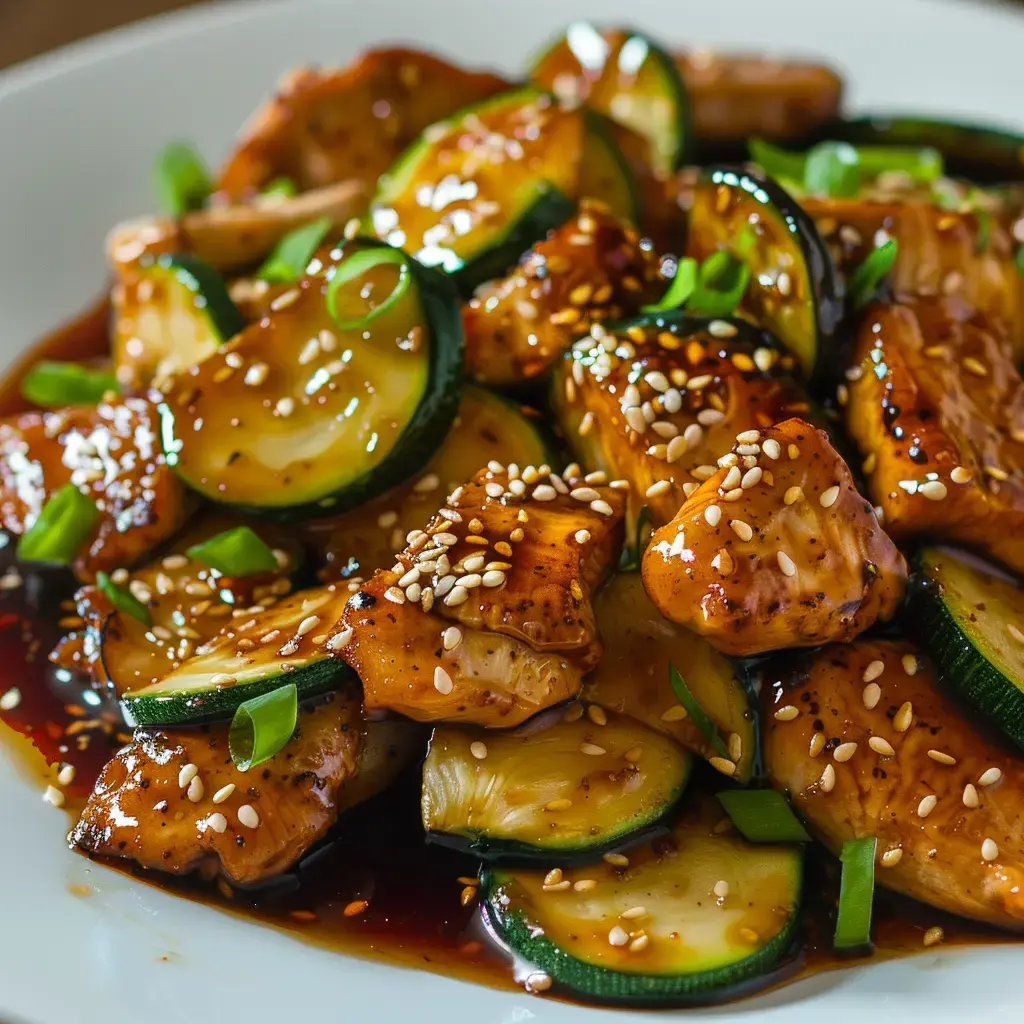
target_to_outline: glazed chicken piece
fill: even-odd
[[[463,309],[468,373],[476,379],[493,386],[520,383],[543,374],[569,349],[573,341],[588,331],[591,324],[614,320],[639,312],[640,306],[658,301],[668,284],[660,272],[660,261],[648,243],[643,243],[634,229],[620,224],[604,204],[584,199],[577,216],[531,248],[510,275],[481,286]]]
[[[229,722],[179,731],[144,729],[106,765],[80,819],[69,835],[70,842],[91,854],[130,858],[144,867],[181,875],[196,871],[209,878],[219,873],[236,885],[251,885],[287,870],[336,820],[346,780],[355,777],[360,746],[360,716],[358,700],[337,696],[313,707],[301,706],[295,737],[270,760],[244,773],[235,768],[228,751]],[[224,800],[214,804],[212,796],[231,784],[236,787]]]
[[[159,443],[159,417],[155,407],[143,399],[128,398],[115,403],[102,402],[94,408],[78,407],[45,412],[30,412],[0,420],[0,526],[18,537],[32,527],[45,503],[66,484],[73,484],[94,502],[100,514],[92,534],[73,563],[79,579],[90,580],[96,572],[130,565],[180,528],[193,504],[175,473],[168,467]]]
[[[861,640],[850,646],[834,645],[816,653],[763,691],[765,702],[764,760],[773,785],[787,792],[796,810],[826,844],[837,853],[845,840],[876,835],[878,841],[875,878],[877,883],[948,912],[1016,930],[1024,930],[1024,771],[1019,758],[974,729],[969,718],[938,688],[930,664],[909,643]]]
[[[1024,384],[1015,363],[1011,338],[1001,322],[964,311],[961,303],[951,299],[925,299],[867,309],[855,339],[845,418],[847,428],[862,453],[869,492],[883,510],[886,529],[898,540],[927,534],[958,540],[986,551],[1010,567],[1024,571]]]
[[[791,356],[778,350],[768,335],[740,322],[681,318],[659,326],[629,326],[610,335],[598,325],[559,366],[552,399],[561,430],[582,463],[629,483],[629,519],[634,522],[645,504],[654,525],[669,523],[685,499],[716,470],[715,459],[731,445],[737,432],[766,427],[784,418],[807,413],[807,399],[792,377],[795,365]]]
[[[655,532],[642,563],[645,590],[664,616],[697,632],[726,654],[741,655],[852,639],[878,620],[887,620],[896,612],[906,587],[907,563],[880,527],[870,503],[857,492],[848,468],[830,444],[826,433],[797,418],[765,430],[741,432],[731,452],[719,460],[719,469],[683,504],[673,522]]]
[[[302,192],[355,178],[372,192],[379,177],[423,129],[459,109],[509,88],[508,82],[492,74],[466,72],[423,52],[400,49],[368,50],[344,69],[297,68],[284,77],[275,96],[254,114],[244,131],[240,143],[219,174],[219,188],[234,200],[259,190],[278,177],[288,177]]]
[[[599,483],[588,483],[574,472],[559,478],[545,467],[505,468],[495,463],[453,493],[425,530],[414,534],[393,570],[377,573],[349,602],[341,622],[349,641],[339,648],[342,657],[361,676],[367,709],[387,707],[423,721],[454,719],[489,726],[514,726],[539,710],[575,695],[582,673],[596,664],[601,652],[590,595],[617,556],[622,533],[620,493]]]

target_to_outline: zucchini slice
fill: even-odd
[[[484,918],[502,943],[564,991],[600,1001],[654,1005],[696,1003],[719,999],[734,986],[759,987],[768,982],[767,974],[789,950],[797,927],[802,883],[802,852],[795,846],[750,844],[736,836],[715,831],[722,814],[708,805],[696,814],[687,814],[669,836],[630,853],[627,867],[599,861],[559,874],[560,881],[552,883],[544,868],[515,870],[502,867],[486,869],[483,876]]]
[[[613,577],[595,595],[594,608],[604,647],[603,659],[585,681],[583,698],[618,713],[625,714],[670,737],[705,759],[721,758],[723,746],[735,768],[729,777],[744,784],[750,780],[757,755],[757,730],[746,687],[734,662],[698,635],[663,618],[644,591],[640,572],[622,572]],[[685,711],[671,688],[669,673],[670,663],[680,672],[696,702],[703,708],[718,733],[716,744]]]
[[[121,268],[121,280],[113,292],[113,349],[117,377],[122,386],[139,387],[154,377],[185,370],[203,360],[245,327],[245,320],[232,300],[223,277],[211,266],[197,257],[181,253],[165,253],[160,255],[144,254],[134,263]]]
[[[640,195],[627,159],[615,139],[611,122],[588,110],[584,115],[585,132],[577,193],[580,199],[588,198],[600,201],[618,218],[636,225],[641,223],[642,213]]]
[[[343,662],[333,657],[328,639],[351,594],[347,587],[330,586],[299,592],[228,627],[160,681],[122,695],[121,706],[127,722],[135,726],[158,725],[172,726],[231,717],[239,704],[289,683],[295,683],[300,700],[335,688],[350,675]]]
[[[1024,748],[1024,586],[1019,579],[971,554],[942,547],[928,547],[917,556],[918,584],[912,591],[910,621],[917,642],[931,655],[943,684],[954,689],[1020,747]]]
[[[481,858],[575,858],[636,841],[637,835],[657,824],[682,796],[690,773],[691,759],[673,741],[624,716],[578,717],[572,721],[562,717],[546,727],[528,726],[514,732],[486,733],[442,725],[434,730],[424,767],[421,806],[424,827],[430,839],[468,850]]]
[[[813,222],[790,196],[771,179],[758,177],[741,169],[710,168],[703,172],[694,191],[686,253],[702,260],[717,250],[725,250],[748,265],[752,274],[742,305],[755,321],[773,333],[798,360],[806,375],[811,377],[838,326],[843,312],[841,285],[828,250]]]
[[[575,22],[539,57],[530,73],[531,82],[550,90],[565,103],[585,103],[648,139],[652,166],[659,175],[667,178],[683,164],[690,134],[688,104],[684,82],[672,57],[644,35],[623,29],[600,29],[586,22]]]
[[[445,277],[391,248],[374,242],[355,242],[310,265],[312,272],[275,302],[271,315],[252,325],[191,372],[171,378],[161,407],[164,446],[168,460],[191,487],[214,501],[270,518],[321,516],[358,505],[402,481],[426,461],[442,440],[457,410],[464,341],[456,296]]]

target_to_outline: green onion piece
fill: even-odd
[[[838,913],[833,944],[837,950],[855,950],[869,945],[874,887],[874,866],[877,841],[875,836],[845,841],[841,855],[842,869]]]
[[[684,679],[671,662],[669,666],[670,683],[673,691],[678,701],[686,710],[689,716],[694,722],[719,756],[727,759],[729,755],[728,750],[719,733],[717,728],[703,708],[690,691]]]
[[[229,753],[236,767],[243,772],[268,760],[280,751],[290,740],[295,730],[297,719],[297,689],[293,682],[263,695],[242,703],[237,708],[229,730]]]
[[[1020,276],[1024,277],[1024,244],[1017,249],[1014,260],[1015,261],[1015,265]]]
[[[261,196],[268,197],[293,198],[299,193],[295,183],[291,178],[285,177],[277,177],[261,190]]]
[[[694,314],[712,317],[723,317],[733,315],[749,284],[751,273],[749,267],[723,249],[710,255],[699,267],[697,285],[687,304],[687,309]]]
[[[898,253],[897,240],[891,239],[871,252],[852,274],[847,285],[847,305],[852,310],[859,309],[868,302],[883,278],[891,271]]]
[[[98,588],[110,601],[117,609],[135,618],[147,626],[152,626],[152,621],[148,609],[126,588],[114,583],[106,572],[98,571],[96,575],[96,584]]]
[[[975,253],[982,253],[988,246],[991,233],[991,213],[987,210],[978,208],[974,211],[978,226],[978,233],[975,246]]]
[[[740,833],[750,842],[773,843],[808,842],[810,837],[784,797],[778,791],[771,789],[735,789],[718,793],[717,798]]]
[[[365,328],[371,321],[384,313],[402,299],[409,286],[411,275],[406,255],[400,250],[385,246],[357,250],[342,259],[334,270],[327,288],[327,308],[338,327],[344,330],[356,330]],[[342,287],[362,276],[374,268],[384,264],[392,264],[400,267],[399,279],[391,293],[382,301],[356,320],[345,319],[340,306]]]
[[[210,177],[202,157],[191,143],[183,142],[170,143],[159,155],[154,166],[154,183],[159,203],[166,212],[175,216],[202,207],[212,190]]]
[[[833,197],[851,197],[857,194],[861,185],[861,170],[858,151],[848,143],[825,141],[807,151],[803,182],[805,188],[809,193]]]
[[[69,564],[92,533],[100,514],[94,502],[70,482],[53,494],[43,507],[31,528],[22,535],[16,549],[17,558],[24,562],[37,562],[57,564]]]
[[[619,570],[625,572],[631,572],[639,570],[643,551],[645,550],[644,533],[650,524],[650,506],[643,505],[637,518],[633,547],[625,543],[620,558]]]
[[[767,176],[785,182],[800,184],[804,181],[806,158],[806,154],[796,153],[775,146],[762,139],[754,137],[748,140],[748,148],[752,160],[761,167]]]
[[[45,360],[33,365],[20,383],[21,396],[40,407],[59,407],[73,405],[95,405],[109,392],[118,392],[119,386],[115,376],[109,372],[93,369],[78,363],[50,361]]]
[[[642,312],[651,314],[666,311],[671,311],[683,306],[691,296],[697,284],[698,263],[695,259],[688,257],[679,260],[676,273],[664,295],[657,303],[642,307]]]
[[[318,247],[332,226],[330,218],[320,218],[290,232],[281,238],[269,256],[257,272],[257,277],[269,283],[287,284],[296,282],[303,274]]]
[[[272,571],[277,568],[277,561],[271,549],[250,527],[244,525],[223,532],[187,549],[188,556],[194,560],[210,567],[227,576],[237,577]]]
[[[861,169],[864,175],[872,178],[887,172],[901,172],[907,174],[915,183],[929,184],[943,176],[944,172],[943,157],[939,151],[931,147],[895,147],[870,145],[856,148]]]

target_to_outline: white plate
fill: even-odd
[[[1022,124],[1017,102],[1024,92],[1024,22],[1015,13],[959,0],[861,0],[840,4],[795,0],[490,0],[327,0],[323,2],[231,3],[164,18],[47,56],[0,77],[0,365],[38,334],[94,297],[105,279],[100,247],[105,232],[119,217],[148,211],[151,157],[171,137],[193,138],[213,160],[222,157],[236,128],[285,68],[303,62],[343,63],[365,45],[406,38],[469,62],[511,70],[571,16],[624,21],[650,29],[673,44],[712,44],[827,55],[847,72],[851,107],[903,108]],[[576,1007],[342,957],[304,944],[281,933],[154,890],[72,854],[64,848],[65,816],[40,802],[42,774],[26,780],[0,744],[0,1023],[9,1024],[194,1024],[195,1020],[274,1024],[320,1018],[365,1024],[492,1024],[620,1021],[634,1014]],[[828,974],[742,1004],[687,1013],[690,1020],[840,1023],[879,1016],[947,1022],[1023,1016],[1022,950],[1004,947],[931,953],[915,959]],[[69,885],[89,885],[89,897],[71,896]]]

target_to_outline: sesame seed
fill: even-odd
[[[278,400],[275,406],[275,410],[276,414],[282,417],[288,417],[294,412],[295,406],[295,402],[293,398],[289,396],[285,396]]]
[[[558,812],[568,810],[572,805],[572,800],[567,798],[559,798],[549,802],[544,806],[544,810],[550,812]]]
[[[965,807],[972,808],[977,808],[980,804],[980,799],[976,787],[972,784],[968,783],[963,790],[962,801]]]
[[[0,696],[0,711],[9,711],[13,710],[19,706],[21,701],[21,693],[19,688],[12,687]]]
[[[723,576],[727,576],[731,574],[734,568],[734,562],[728,551],[724,548],[720,549],[711,562],[711,566]]]
[[[450,626],[442,633],[442,642],[445,650],[451,650],[457,647],[462,641],[462,631],[456,626]]]
[[[858,747],[858,742],[849,741],[841,744],[834,749],[833,754],[833,759],[838,762],[844,762],[848,761],[852,758]]]
[[[936,806],[939,798],[933,794],[929,794],[920,800],[917,810],[918,816],[922,818],[929,816]]]
[[[457,579],[456,585],[464,588],[468,590],[474,589],[480,586],[482,582],[482,575],[475,573],[472,573],[462,576]]]
[[[874,709],[880,700],[881,694],[881,690],[877,683],[871,683],[864,688],[862,695],[862,700],[865,707],[869,710]]]
[[[504,541],[499,541],[494,544],[494,550],[499,554],[510,558],[513,552],[510,544]],[[579,531],[585,533],[586,531]]]
[[[526,986],[528,990],[536,992],[541,992],[549,990],[553,983],[551,976],[543,972],[533,972],[526,977]]]
[[[880,857],[880,863],[885,867],[894,867],[901,860],[903,853],[902,848],[897,847],[883,852]]]
[[[741,482],[741,488],[745,490],[749,489],[755,486],[760,482],[763,475],[763,470],[759,467],[755,466],[744,473]]]
[[[60,768],[57,775],[57,779],[58,785],[65,787],[71,785],[75,778],[76,772],[75,766],[69,763],[64,763]]]
[[[584,754],[592,756],[599,756],[607,753],[606,749],[598,745],[586,741],[580,744],[580,751]]]
[[[265,382],[269,374],[269,365],[263,362],[257,362],[250,365],[243,378],[244,384],[248,386],[259,386]]]
[[[574,499],[581,502],[587,503],[600,498],[600,493],[591,487],[578,487],[570,490],[570,496]]]
[[[534,488],[531,496],[535,501],[545,502],[555,500],[557,493],[554,487],[548,484],[541,484]]]
[[[785,576],[792,577],[796,575],[796,566],[794,562],[786,552],[780,550],[777,554],[777,561],[780,569]]]
[[[664,479],[653,483],[645,492],[646,497],[651,498],[659,496],[668,492],[671,488],[671,481]]]
[[[882,660],[877,659],[870,662],[863,673],[862,678],[864,682],[870,682],[881,676],[884,671],[885,666]]]
[[[908,676],[914,676],[918,669],[918,664],[916,656],[912,654],[906,654],[902,656],[901,661],[903,669]]]
[[[245,827],[251,829],[256,829],[260,824],[260,818],[256,809],[251,804],[244,804],[238,808],[237,815],[239,822]]]
[[[665,374],[659,371],[651,371],[645,375],[644,379],[656,392],[663,393],[669,389],[670,385],[669,381]]]
[[[406,600],[406,595],[399,587],[393,586],[386,589],[384,593],[385,599],[393,603],[400,605],[404,604]]]
[[[991,767],[984,772],[979,778],[979,784],[983,787],[988,787],[998,782],[1002,777],[1002,771],[996,767]]]
[[[544,878],[543,884],[546,886],[556,885],[563,880],[563,872],[561,868],[556,867],[547,872]]]
[[[815,732],[812,736],[809,745],[809,756],[813,758],[817,757],[822,751],[826,744],[825,735],[820,732]]]
[[[791,506],[804,498],[804,492],[800,486],[792,486],[785,491],[784,498],[784,505]]]
[[[349,917],[357,916],[365,911],[369,905],[368,901],[364,899],[352,901],[345,906],[343,910],[344,916]]]
[[[891,744],[883,738],[878,736],[871,736],[868,741],[868,745],[872,750],[880,755],[890,757],[895,755],[895,751]]]
[[[444,604],[448,607],[455,607],[462,604],[468,599],[469,592],[465,587],[458,585],[454,585],[444,598]]]
[[[943,482],[936,480],[928,481],[920,485],[917,492],[930,500],[943,500],[947,495],[947,488]]]
[[[999,855],[999,849],[997,844],[992,838],[986,838],[981,845],[981,856],[987,862],[991,862],[997,859]]]
[[[197,803],[202,800],[204,793],[204,786],[200,777],[197,775],[191,779],[188,785],[187,792],[187,797],[192,803]]]
[[[836,780],[836,774],[833,765],[827,762],[819,779],[819,784],[822,791],[826,793],[831,792],[834,788]]]
[[[296,636],[300,637],[305,635],[310,632],[318,626],[320,622],[319,616],[315,615],[310,615],[301,621],[296,631]]]
[[[719,899],[725,899],[729,893],[729,884],[724,880],[718,880],[713,887],[713,894]]]
[[[207,820],[208,825],[215,833],[222,834],[226,831],[228,824],[226,817],[221,812],[214,812]]]
[[[583,545],[587,544],[591,539],[591,535],[589,531],[585,529],[580,529],[575,533],[574,538],[578,544]]]
[[[1004,482],[1009,479],[1009,475],[1005,470],[998,466],[992,465],[987,465],[983,467],[986,474],[998,481]]]
[[[833,506],[839,497],[840,489],[838,485],[833,485],[824,491],[821,495],[819,501],[822,507],[829,508]]]
[[[709,322],[707,326],[708,333],[717,338],[729,338],[734,337],[737,333],[737,328],[726,320],[716,319]]]
[[[930,947],[936,945],[942,942],[944,938],[944,930],[938,926],[934,926],[927,929],[923,937],[923,946]]]
[[[741,472],[737,466],[733,465],[729,470],[723,479],[720,486],[720,490],[727,491],[738,486],[742,478]]]
[[[714,768],[721,773],[728,776],[733,776],[736,771],[736,764],[732,761],[726,758],[716,756],[708,759],[708,763]]]
[[[636,920],[647,916],[646,908],[642,906],[635,906],[624,911],[619,915],[620,919],[629,920]]]
[[[938,763],[949,766],[956,765],[956,759],[947,753],[934,749],[928,749],[927,756]]]
[[[284,309],[293,304],[300,296],[300,290],[293,288],[276,297],[270,304],[270,309],[276,312]]]
[[[591,721],[600,726],[605,726],[607,723],[607,716],[604,708],[596,704],[590,704],[587,709],[587,716]]]
[[[180,789],[186,789],[198,774],[198,766],[192,763],[187,763],[179,770],[178,779],[178,784]]]
[[[951,481],[957,484],[966,484],[972,481],[972,473],[962,466],[955,466],[950,474]]]
[[[573,884],[573,890],[581,892],[593,890],[597,885],[596,879],[587,878],[578,880]]]
[[[601,499],[590,503],[590,508],[594,511],[602,515],[609,516],[613,515],[614,511],[609,503]],[[614,487],[614,481],[612,485]]]
[[[482,760],[486,758],[488,752],[486,744],[481,741],[475,741],[470,744],[470,751],[473,757],[479,760]]]
[[[516,527],[510,533],[509,538],[511,542],[516,543],[520,542],[525,538],[525,533],[522,528]]]
[[[594,417],[592,412],[588,411],[583,416],[578,426],[577,431],[578,435],[582,437],[586,436],[592,429],[594,422]]]
[[[894,716],[893,721],[893,725],[896,731],[902,733],[907,731],[913,723],[913,707],[911,702],[907,701],[902,704]]]
[[[236,788],[235,783],[229,783],[216,791],[212,798],[213,804],[218,804],[222,803],[230,797],[234,792]]]
[[[63,792],[52,785],[48,785],[42,795],[43,801],[57,808],[63,807],[65,800],[65,796]]]
[[[717,505],[713,504],[706,507],[704,513],[704,517],[707,524],[712,527],[717,527],[721,518],[721,508]]]
[[[647,427],[647,422],[640,408],[634,406],[626,409],[624,415],[627,424],[633,431],[641,434],[645,432]]]
[[[777,709],[774,713],[774,718],[779,721],[788,722],[796,719],[799,715],[799,709],[793,705],[786,705]]]
[[[682,705],[673,705],[661,714],[660,720],[667,723],[675,722],[683,720],[688,717],[688,713]]]
[[[962,359],[962,366],[972,374],[980,377],[984,377],[988,375],[988,368],[974,356],[967,356]]]
[[[614,925],[608,934],[608,942],[613,946],[619,947],[624,946],[629,942],[629,937],[627,932],[619,925]]]
[[[713,382],[713,376],[709,374],[704,374],[688,378],[686,386],[688,390],[700,390]]]
[[[747,542],[751,540],[753,536],[753,530],[748,524],[741,520],[730,520],[729,525],[732,530],[741,541]]]
[[[638,746],[633,747],[624,752],[623,757],[629,764],[636,764],[642,756],[643,751],[643,747],[638,745]]]
[[[711,426],[722,422],[725,418],[724,412],[711,408],[701,409],[697,414],[698,423],[704,426]]]
[[[698,423],[692,423],[687,426],[684,431],[682,436],[684,440],[689,447],[694,447],[700,444],[703,438],[703,429]]]
[[[332,636],[327,640],[326,645],[330,650],[335,651],[340,650],[349,644],[353,634],[353,628],[347,627],[339,633]]]
[[[1017,627],[1011,623],[1007,625],[1007,630],[1013,639],[1019,643],[1024,643],[1024,633]]]
[[[433,681],[434,688],[442,695],[448,695],[453,691],[454,685],[452,678],[446,670],[441,666],[436,666],[434,670]]]
[[[602,859],[607,863],[615,867],[623,868],[629,866],[629,860],[627,856],[620,853],[613,852],[604,854]]]

